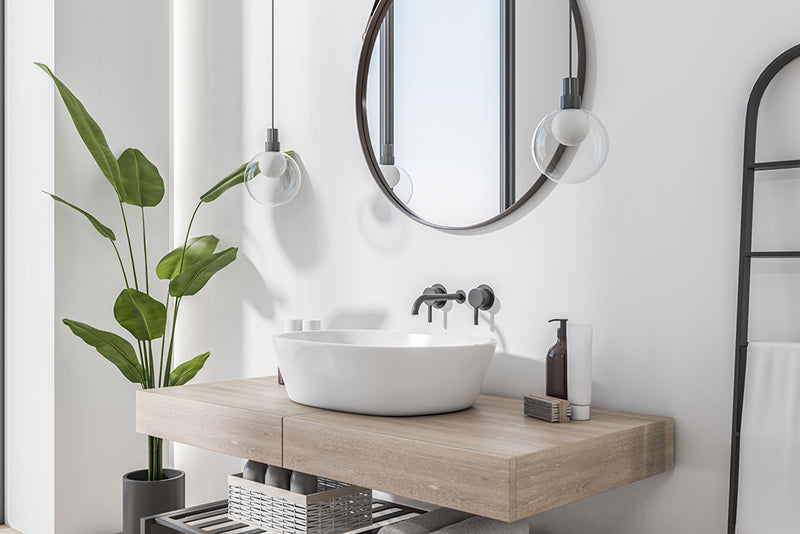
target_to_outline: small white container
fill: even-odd
[[[317,319],[312,320],[303,320],[303,331],[317,331],[321,330],[321,320]]]
[[[571,419],[579,421],[590,419],[590,414],[592,379],[592,325],[575,324],[570,322],[567,326],[567,383],[568,399],[570,403],[572,412]]]

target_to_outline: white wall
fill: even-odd
[[[80,98],[104,130],[115,155],[130,146],[141,149],[168,177],[169,163],[169,4],[159,0],[64,0],[54,2],[7,2],[8,73],[7,248],[7,412],[7,523],[27,534],[105,534],[121,530],[121,475],[146,466],[146,439],[134,432],[134,387],[113,367],[60,323],[64,316],[121,333],[112,316],[113,301],[123,286],[112,247],[79,215],[52,202],[40,190],[54,191],[88,210],[116,232],[121,250],[125,241],[116,197],[80,140],[50,80],[31,62],[46,61]],[[149,212],[148,237],[151,266],[169,248],[167,201],[163,207]],[[128,210],[134,247],[138,247],[141,225],[137,210]],[[164,284],[157,284],[159,298],[166,294]]]
[[[278,2],[277,116],[284,147],[301,153],[311,186],[291,205],[271,211],[252,204],[240,190],[208,210],[207,227],[243,247],[233,270],[213,282],[212,296],[195,302],[181,332],[186,355],[222,346],[202,380],[260,374],[275,369],[268,334],[279,332],[289,316],[322,317],[327,326],[433,330],[442,328],[441,314],[432,328],[407,312],[412,299],[428,284],[440,281],[452,290],[489,282],[503,303],[493,325],[471,326],[467,307],[448,313],[449,331],[497,335],[501,344],[485,390],[514,396],[542,389],[541,359],[555,332],[546,319],[563,315],[595,325],[595,406],[675,416],[677,423],[676,470],[532,518],[539,533],[702,533],[723,531],[726,522],[727,488],[743,118],[747,94],[764,64],[797,41],[796,4],[792,0],[646,3],[623,0],[581,4],[589,36],[590,67],[587,104],[604,120],[613,143],[609,162],[596,179],[579,187],[556,188],[537,208],[516,223],[483,235],[449,235],[395,217],[386,226],[361,214],[377,193],[358,146],[354,116],[354,81],[362,34],[372,2],[368,0],[327,1]],[[175,176],[189,183],[207,182],[235,163],[230,135],[239,136],[242,161],[259,150],[266,124],[268,97],[268,32],[253,36],[249,28],[269,28],[257,2],[243,1],[243,13],[228,12],[216,32],[185,34],[179,44],[195,59],[184,84],[175,83],[174,99],[187,103],[185,128],[176,117],[176,160],[204,162]],[[234,463],[205,467],[212,457],[186,450],[181,460],[195,478],[205,469],[222,472]],[[221,16],[213,2],[199,2],[196,17]],[[219,71],[240,61],[241,77],[219,79]],[[244,30],[227,17],[242,16]],[[223,484],[204,492],[223,494]],[[222,146],[210,156],[207,147]]]
[[[54,512],[54,337],[52,317],[54,313],[54,218],[52,205],[40,191],[53,189],[54,181],[54,114],[52,86],[31,62],[38,61],[52,63],[54,58],[54,0],[31,0],[24,2],[6,2],[6,53],[5,220],[6,289],[5,340],[5,394],[6,522],[24,532],[33,534],[53,532]]]
[[[130,337],[114,320],[112,311],[115,299],[124,286],[113,248],[83,218],[60,206],[56,212],[55,395],[56,446],[55,450],[56,534],[104,534],[121,531],[122,495],[122,473],[147,467],[147,439],[135,432],[134,390],[139,387],[129,383],[118,370],[69,331],[60,321],[64,316]],[[129,147],[139,148],[159,169],[166,180],[169,169],[169,4],[160,0],[59,0],[56,5],[56,72],[82,100],[102,128],[116,156]],[[124,229],[115,193],[83,145],[60,99],[56,107],[56,189],[58,194],[84,207],[117,232],[119,247],[128,266]],[[147,209],[150,282],[153,295],[162,300],[166,297],[166,285],[154,277],[154,265],[169,248],[167,196],[161,207]],[[126,209],[134,246],[140,287],[144,291],[143,259],[141,252],[141,216],[137,208]]]
[[[173,0],[173,184],[174,197],[172,223],[175,245],[183,242],[188,222],[201,194],[243,162],[241,123],[242,78],[246,79],[264,63],[251,63],[251,70],[245,69],[248,58],[244,57],[241,38],[244,3],[209,0]],[[239,334],[245,323],[250,291],[224,292],[218,282],[225,281],[246,287],[255,273],[247,268],[246,259],[240,255],[236,263],[237,278],[230,267],[217,275],[200,294],[182,300],[178,329],[187,334],[176,339],[175,356],[179,362],[210,350],[212,355],[197,380],[208,380],[212,377],[238,377],[266,374],[264,367],[246,368],[241,355],[251,352],[244,348],[247,338]],[[176,444],[175,449],[176,465],[187,472],[187,505],[217,500],[221,490],[226,491],[226,476],[241,467],[240,461]],[[242,217],[230,215],[242,213],[241,191],[220,197],[214,204],[202,206],[194,223],[192,235],[197,236],[213,233],[221,239],[220,250],[244,241],[247,233]],[[253,154],[263,149],[263,140],[254,137],[249,147]],[[196,335],[199,330],[218,331],[221,335],[210,338]],[[252,29],[263,39],[268,37],[261,27]],[[223,101],[224,105],[205,106],[212,101]],[[263,96],[263,86],[252,88]],[[268,3],[260,2],[262,10],[266,11]],[[259,295],[254,298],[268,305]]]

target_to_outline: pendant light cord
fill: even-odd
[[[568,21],[569,33],[569,77],[572,78],[573,76],[572,66],[573,52],[572,23],[572,4],[573,0],[568,0],[569,6],[569,17]]]
[[[271,0],[271,55],[271,123],[273,130],[275,127],[275,0]]]

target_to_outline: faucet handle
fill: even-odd
[[[485,284],[482,284],[471,290],[468,295],[468,300],[469,304],[474,310],[474,325],[479,325],[479,310],[489,310],[493,305],[495,301],[495,295],[493,289],[489,286]]]

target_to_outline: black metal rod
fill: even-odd
[[[740,437],[746,372],[750,297],[751,265],[753,257],[791,257],[792,251],[782,253],[752,252],[752,237],[755,171],[757,166],[755,159],[758,116],[761,101],[768,86],[777,73],[788,64],[800,56],[800,44],[786,51],[771,62],[758,78],[751,92],[747,107],[744,142],[744,161],[741,228],[740,233],[740,252],[735,354],[730,466],[728,521],[728,534],[735,534],[737,517],[740,457]]]
[[[500,0],[501,17],[500,34],[500,139],[500,214],[510,208],[516,202],[515,157],[515,26],[515,8],[516,0]]]
[[[800,160],[787,160],[783,161],[763,162],[758,163],[754,163],[751,167],[755,170],[778,170],[787,169],[800,168]]]
[[[800,258],[800,251],[759,251],[755,252],[751,252],[745,255],[754,258]]]
[[[395,94],[394,75],[395,58],[394,13],[394,5],[391,5],[386,13],[380,32],[380,164],[385,165],[395,165],[394,148],[394,132],[395,128],[394,119]]]

